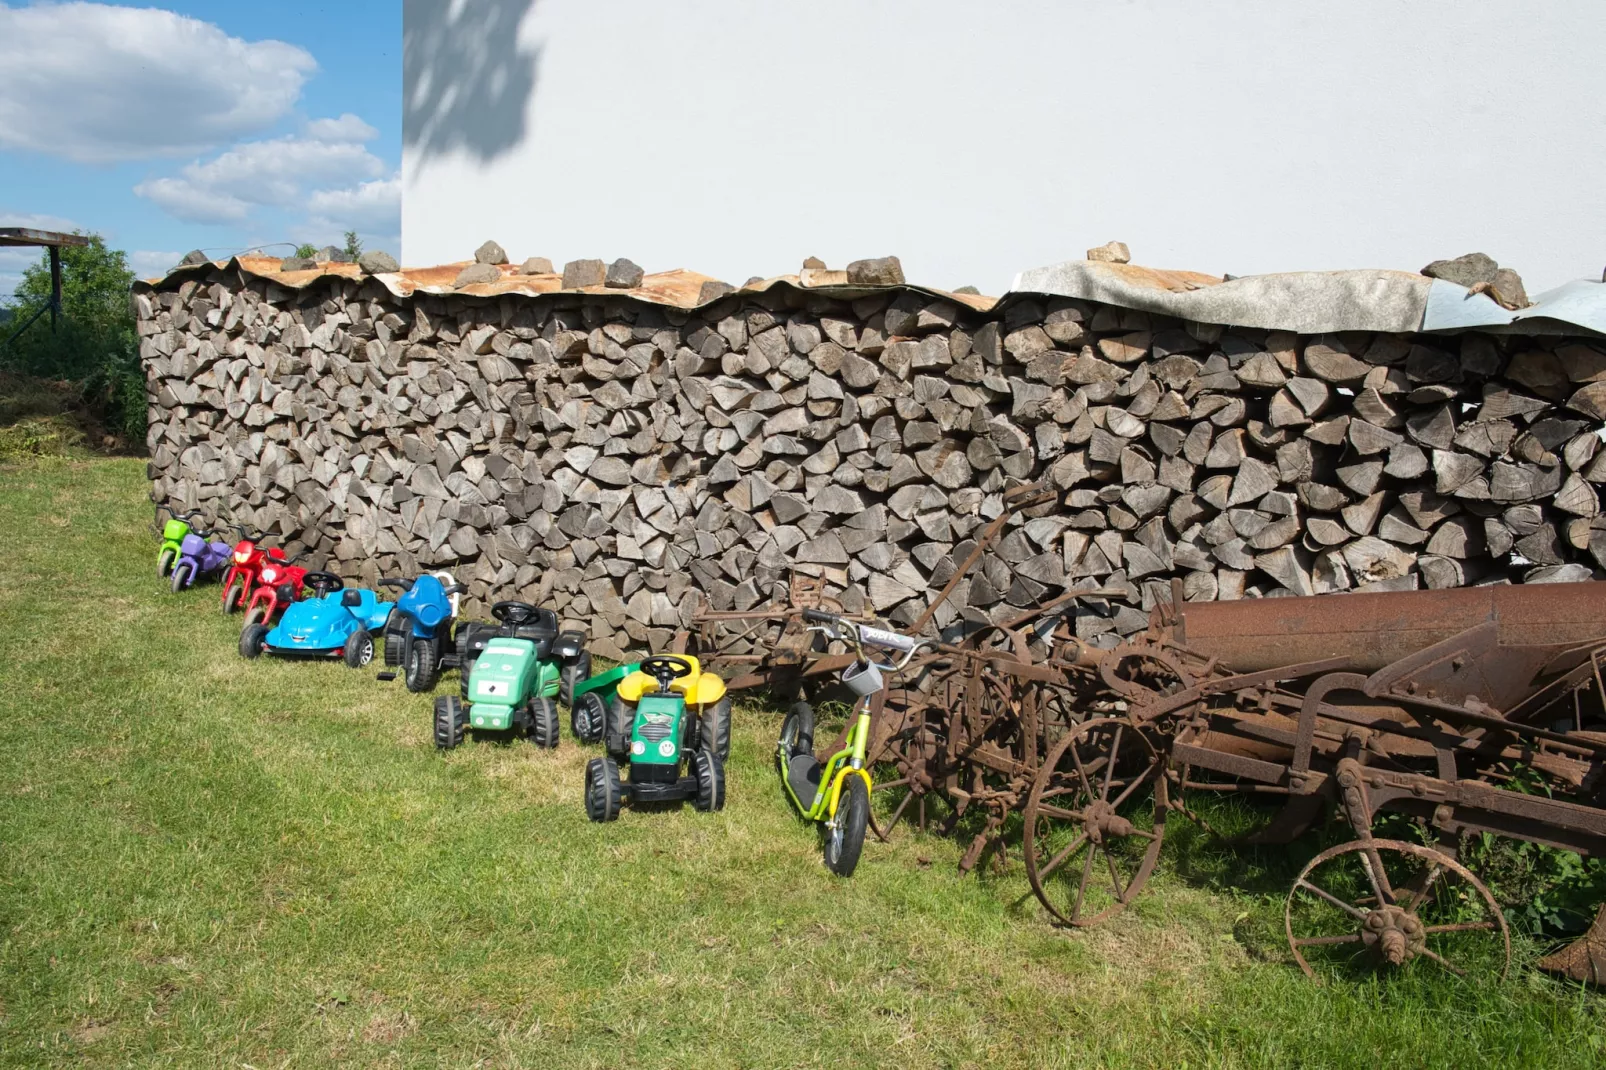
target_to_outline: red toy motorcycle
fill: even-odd
[[[299,553],[289,558],[271,557],[264,561],[257,573],[257,583],[246,606],[245,627],[258,623],[271,625],[287,606],[303,597],[303,586],[309,569],[295,564],[304,555]]]
[[[259,532],[252,532],[237,524],[233,528],[240,536],[240,541],[232,548],[228,569],[223,578],[223,588],[220,607],[225,615],[245,608],[252,588],[258,584],[261,569],[270,561],[281,562],[285,560],[283,551],[276,547],[265,550],[257,544],[264,536]]]

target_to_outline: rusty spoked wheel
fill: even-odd
[[[1422,958],[1458,975],[1487,972],[1504,977],[1510,958],[1510,937],[1506,921],[1488,888],[1461,864],[1431,847],[1400,841],[1375,839],[1354,841],[1330,848],[1311,860],[1295,880],[1285,904],[1285,928],[1293,956],[1307,976],[1320,982],[1330,978],[1360,975],[1388,967],[1405,967]]]
[[[1140,893],[1153,871],[1162,843],[1168,808],[1163,759],[1139,730],[1120,718],[1099,718],[1082,723],[1052,749],[1033,785],[1024,813],[1024,850],[1028,879],[1038,898],[1057,920],[1080,927],[1095,925],[1120,912]]]
[[[932,720],[933,709],[922,695],[904,690],[889,696],[884,712],[889,718],[888,731],[867,757],[875,772],[870,823],[871,832],[882,842],[889,842],[894,829],[913,827],[924,833],[932,814],[931,805],[942,796],[938,786],[944,775],[945,737],[942,724]]]

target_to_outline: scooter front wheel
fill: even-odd
[[[174,551],[165,549],[159,553],[158,561],[157,574],[158,579],[167,579],[174,560]]]
[[[857,866],[862,850],[870,809],[869,794],[862,777],[850,773],[843,787],[833,828],[827,825],[824,852],[824,863],[832,872],[844,877],[851,876]]]
[[[193,566],[181,561],[172,569],[170,587],[172,593],[177,593],[189,585],[190,577],[193,572]]]

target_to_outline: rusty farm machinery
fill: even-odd
[[[1599,857],[1606,849],[1606,582],[1186,603],[1178,585],[1150,611],[1148,628],[1104,650],[1075,638],[1076,602],[1113,593],[1078,589],[923,654],[874,704],[870,753],[882,769],[874,832],[885,840],[904,824],[966,830],[971,837],[960,866],[967,870],[1017,836],[1031,889],[1057,922],[1080,928],[1114,917],[1140,894],[1156,867],[1169,819],[1200,819],[1198,799],[1224,795],[1256,800],[1262,821],[1243,841],[1287,844],[1335,813],[1352,837],[1316,854],[1287,888],[1282,926],[1293,958],[1308,975],[1428,960],[1453,971],[1506,969],[1512,952],[1507,920],[1490,889],[1457,854],[1465,834],[1484,833]],[[802,686],[831,678],[844,656],[808,645],[798,619],[803,608],[833,605],[818,584],[793,582],[794,604],[745,614],[704,614],[681,644],[720,658],[720,636],[766,633],[765,653],[736,655],[740,684]],[[1586,936],[1540,962],[1541,967],[1593,984],[1606,979],[1605,906]]]

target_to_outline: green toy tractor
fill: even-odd
[[[457,639],[463,684],[461,695],[438,696],[434,705],[434,737],[437,748],[445,750],[461,745],[469,728],[479,731],[515,731],[544,748],[557,747],[560,737],[557,703],[559,695],[573,686],[573,677],[590,666],[583,648],[584,635],[575,631],[559,634],[555,614],[521,602],[505,601],[494,604],[490,610],[498,626],[459,624]]]
[[[614,717],[606,732],[609,756],[592,759],[586,767],[584,801],[589,819],[600,823],[616,819],[625,800],[637,804],[691,799],[699,811],[717,811],[723,808],[725,792],[724,756],[716,751],[719,743],[728,748],[730,707],[723,682],[717,675],[702,672],[695,657],[676,655],[659,655],[646,658],[618,681],[612,711],[620,714],[634,705],[634,714],[627,735]],[[621,779],[620,761],[628,762],[628,778]]]

